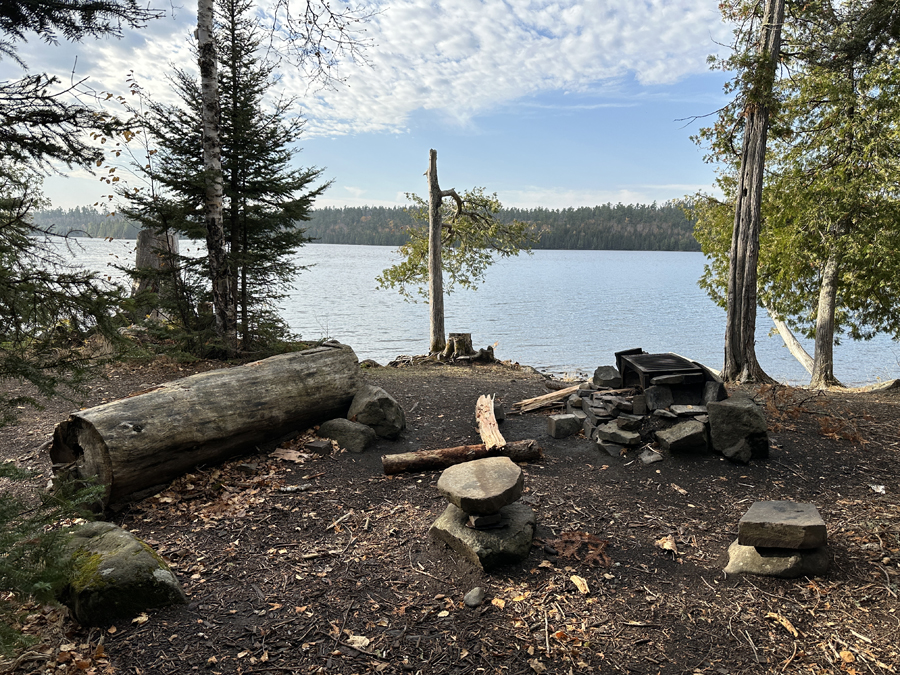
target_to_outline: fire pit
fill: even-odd
[[[656,384],[683,385],[697,385],[702,389],[706,376],[703,368],[688,359],[672,353],[649,354],[638,348],[615,353],[617,367],[623,379],[623,386],[628,387],[637,385],[644,389]]]

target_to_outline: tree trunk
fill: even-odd
[[[771,382],[757,361],[755,351],[755,337],[757,302],[757,271],[759,248],[760,215],[769,111],[768,100],[772,94],[780,47],[781,31],[784,15],[784,0],[767,0],[761,33],[760,52],[762,58],[756,66],[755,85],[748,94],[746,117],[730,256],[723,378],[727,381],[758,382]]]
[[[779,318],[772,308],[767,305],[766,308],[769,315],[789,351],[807,371],[811,375],[813,372],[814,362],[812,358],[796,338],[791,330],[783,320]]]
[[[429,282],[430,330],[430,353],[434,354],[442,352],[446,345],[445,339],[443,293],[441,240],[442,226],[441,209],[442,195],[438,180],[437,169],[437,151],[432,148],[429,152],[429,166],[426,173],[429,195],[429,256],[428,260]]]
[[[136,245],[135,270],[141,275],[133,281],[131,293],[133,297],[149,291],[158,294],[162,291],[167,282],[163,278],[163,272],[168,269],[171,274],[178,274],[173,269],[175,258],[179,252],[179,245],[177,235],[169,232],[159,232],[151,228],[144,228],[138,234]],[[158,307],[142,306],[135,311],[136,319],[149,318],[157,322],[160,318]],[[173,277],[170,281],[173,286],[178,282]]]
[[[197,31],[201,88],[201,107],[203,146],[203,162],[206,182],[204,206],[204,217],[207,233],[207,245],[215,322],[218,337],[223,341],[226,351],[232,353],[236,351],[236,323],[228,265],[223,220],[223,183],[221,159],[221,142],[219,132],[219,106],[217,60],[213,29],[214,23],[213,0],[198,0],[198,27]]]
[[[823,389],[830,386],[843,386],[834,376],[833,367],[834,324],[838,280],[840,269],[840,254],[836,249],[831,252],[827,260],[823,271],[818,303],[814,359],[814,365],[810,384],[812,388]]]
[[[385,475],[390,475],[403,472],[426,471],[443,469],[453,465],[486,457],[505,456],[516,462],[539,460],[542,456],[542,450],[535,440],[514,441],[494,450],[487,450],[483,444],[463,446],[381,456]]]
[[[358,387],[358,362],[352,348],[334,343],[306,351],[280,355],[244,366],[207,372],[178,380],[140,394],[74,413],[56,426],[50,448],[54,471],[71,473],[77,478],[96,478],[106,488],[103,505],[119,502],[134,494],[163,485],[202,464],[218,462],[293,432],[346,413]]]
[[[445,347],[441,355],[442,359],[449,360],[454,358],[471,356],[475,354],[472,342],[471,333],[450,333],[447,339]]]

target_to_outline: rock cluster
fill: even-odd
[[[628,449],[654,442],[659,449],[672,453],[714,451],[736,462],[746,463],[753,459],[767,458],[769,448],[766,419],[760,407],[749,397],[738,395],[728,398],[724,385],[707,369],[703,370],[706,381],[689,383],[682,374],[670,374],[653,377],[645,390],[638,384],[622,390],[622,378],[614,366],[602,366],[596,370],[593,381],[584,383],[566,401],[566,413],[548,416],[548,434],[554,438],[563,438],[582,432],[597,443],[599,448],[612,456],[619,456]]]
[[[729,560],[724,572],[734,574],[745,573],[786,578],[821,575],[826,572],[831,563],[832,555],[827,545],[827,532],[825,524],[814,505],[784,501],[754,502],[739,522],[738,537],[728,548]]]
[[[506,457],[492,457],[454,465],[444,471],[438,481],[438,490],[450,504],[430,528],[429,535],[445,543],[469,561],[486,571],[505,564],[516,563],[526,558],[531,548],[535,527],[535,516],[532,509],[518,501],[523,492],[524,480],[521,468]]]
[[[346,418],[341,418],[327,421],[320,426],[318,433],[320,437],[335,440],[339,446],[351,452],[358,453],[362,452],[380,437],[395,441],[406,427],[405,413],[397,401],[381,388],[366,384],[358,390],[352,402]]]

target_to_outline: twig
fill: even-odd
[[[545,607],[543,610],[544,617],[545,637],[546,655],[550,656],[551,652],[551,648],[549,640],[549,628],[548,617],[547,612]]]
[[[783,673],[796,656],[797,650],[797,643],[798,642],[794,641],[793,646],[793,652],[791,656],[783,665],[781,669]]]
[[[326,527],[326,531],[335,527],[339,524],[345,521],[353,515],[353,510],[340,518],[336,520],[330,525]]]
[[[417,569],[411,565],[408,569],[419,574],[425,575],[442,583],[448,583],[447,581],[427,572],[427,571]]]
[[[748,632],[745,629],[744,633],[754,653],[755,657],[757,663],[761,663],[758,653],[757,649],[754,644]]]

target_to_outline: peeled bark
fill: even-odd
[[[227,351],[233,353],[237,350],[236,320],[231,279],[228,268],[223,219],[223,183],[221,159],[221,141],[219,131],[219,120],[220,112],[217,69],[217,57],[214,39],[214,0],[198,0],[198,27],[197,32],[200,76],[203,160],[205,176],[204,220],[207,232],[207,246],[215,321],[218,336],[223,342]]]
[[[505,456],[516,462],[532,461],[539,460],[542,456],[542,450],[535,440],[512,441],[499,449],[489,450],[482,444],[463,446],[381,456],[385,475],[390,475],[403,472],[425,471],[443,469],[453,465],[486,457]]]
[[[54,471],[71,473],[76,478],[96,478],[106,489],[102,504],[121,502],[132,495],[165,484],[201,464],[218,462],[327,419],[345,415],[358,388],[358,361],[352,349],[336,342],[316,348],[277,356],[243,366],[207,372],[171,382],[141,394],[75,413],[56,426],[50,448]]]
[[[430,353],[434,354],[442,352],[446,346],[444,320],[441,238],[442,226],[441,207],[443,196],[439,185],[437,173],[437,151],[432,148],[429,152],[429,166],[426,174],[429,193],[429,257],[428,261],[429,283],[430,331]]]
[[[755,354],[755,337],[757,302],[757,272],[759,252],[759,239],[763,178],[769,115],[768,99],[772,94],[775,70],[778,62],[784,11],[784,0],[767,0],[761,34],[760,53],[765,57],[758,65],[755,79],[759,83],[748,95],[743,143],[730,256],[723,378],[727,381],[756,382],[772,382],[771,378],[761,369]]]

